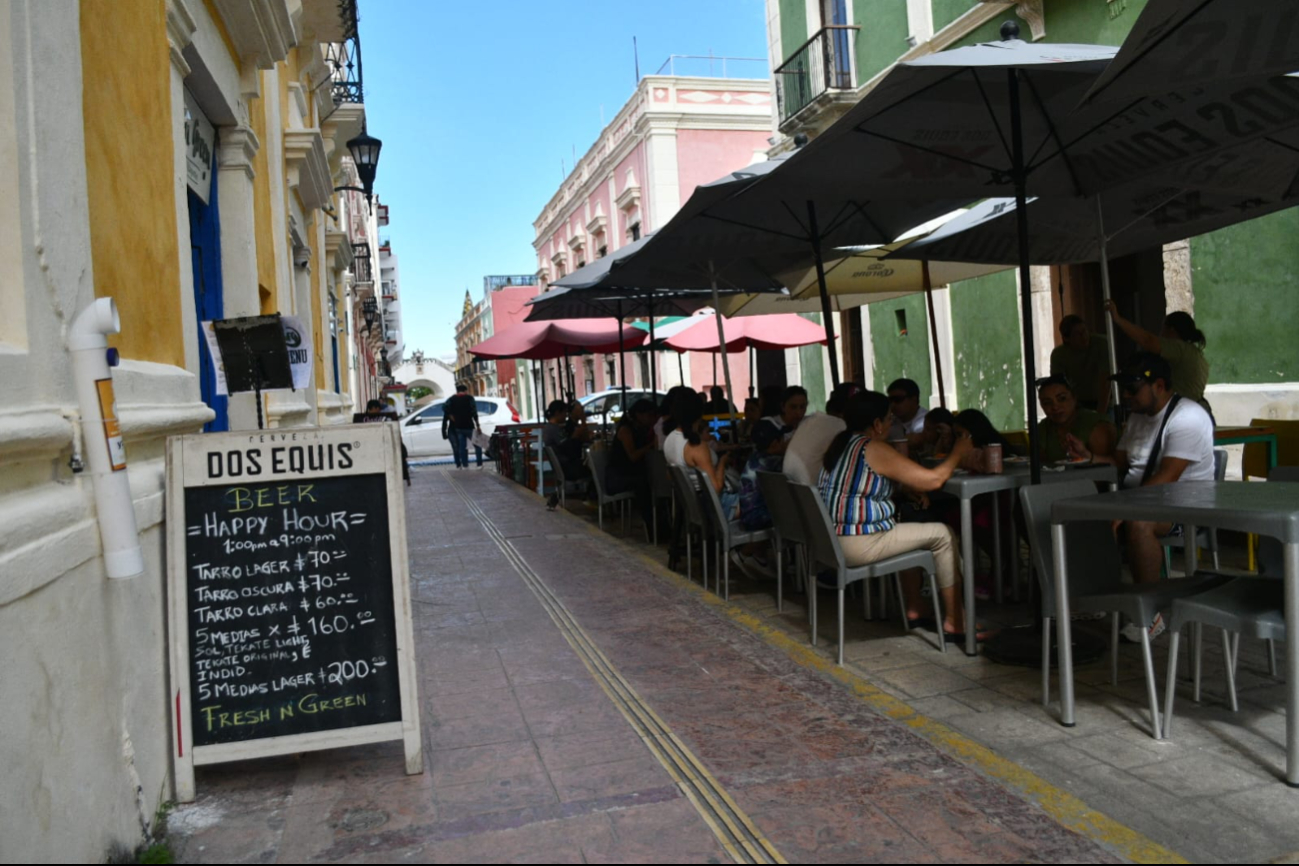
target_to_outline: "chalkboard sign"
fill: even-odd
[[[193,799],[193,765],[395,739],[407,741],[407,771],[420,772],[418,710],[416,702],[397,425],[361,426],[175,437],[168,446],[171,608],[178,798]]]

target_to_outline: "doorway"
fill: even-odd
[[[216,370],[202,327],[202,322],[224,318],[221,265],[218,190],[215,148],[208,198],[206,203],[191,189],[187,192],[190,233],[191,257],[200,360],[199,375],[201,398],[217,415],[213,420],[204,425],[204,432],[224,431],[229,428],[227,396],[217,393]]]

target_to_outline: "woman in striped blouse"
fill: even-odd
[[[934,555],[944,612],[943,631],[952,638],[963,637],[965,625],[960,590],[961,575],[954,535],[949,527],[940,523],[897,523],[893,496],[899,492],[920,500],[923,508],[928,506],[926,493],[940,489],[973,446],[967,435],[956,440],[948,457],[932,470],[905,457],[887,443],[892,420],[887,396],[867,390],[851,397],[844,416],[847,429],[834,439],[825,454],[818,486],[850,567],[863,565],[914,550],[929,549]],[[920,575],[913,571],[904,576],[903,585],[908,619],[912,627],[927,625],[920,593]],[[980,633],[980,641],[991,635]]]

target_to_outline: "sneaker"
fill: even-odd
[[[1121,636],[1130,643],[1141,643],[1141,628],[1135,623],[1130,623],[1121,629]],[[1152,642],[1167,629],[1161,614],[1157,612],[1150,624],[1148,630],[1149,638]]]

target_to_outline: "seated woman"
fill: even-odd
[[[923,428],[919,437],[916,457],[941,459],[946,457],[950,451],[954,440],[955,427],[954,416],[949,410],[940,407],[927,411],[923,421]]]
[[[757,476],[758,471],[782,472],[784,457],[790,441],[807,412],[808,398],[805,389],[791,385],[782,395],[779,414],[761,419],[754,427],[752,434],[753,450],[741,474],[740,519],[743,526],[752,531],[772,526],[772,518],[763,499]]]
[[[713,485],[720,497],[724,513],[729,521],[738,517],[738,490],[727,482],[726,473],[730,453],[719,456],[710,447],[711,437],[703,420],[704,402],[700,394],[681,394],[675,404],[674,410],[677,427],[665,440],[664,455],[669,464],[684,467],[688,476],[697,487],[698,481],[693,470],[698,469]]]
[[[973,448],[968,436],[957,436],[950,455],[932,470],[903,456],[888,444],[890,406],[887,396],[870,390],[851,397],[845,415],[846,430],[835,438],[826,454],[819,486],[849,567],[863,565],[914,550],[930,550],[934,556],[944,613],[943,634],[954,639],[964,635],[965,623],[960,591],[961,575],[954,535],[949,527],[940,523],[897,523],[893,496],[899,487],[922,493],[938,490],[950,478],[959,461]],[[907,618],[914,627],[925,621],[920,590],[920,574],[910,571],[903,580]],[[979,633],[980,642],[992,634]]]
[[[1070,382],[1062,376],[1049,376],[1037,380],[1039,403],[1046,416],[1039,424],[1038,431],[1043,461],[1048,463],[1066,460],[1070,456],[1066,441],[1068,436],[1074,436],[1085,445],[1091,454],[1106,457],[1114,453],[1117,440],[1117,431],[1102,414],[1081,405]]]
[[[644,399],[635,402],[630,409],[620,420],[614,442],[610,447],[604,487],[612,494],[630,491],[634,493],[636,502],[647,526],[653,517],[650,511],[652,504],[645,459],[647,453],[658,448],[653,428],[657,411],[652,401]]]

